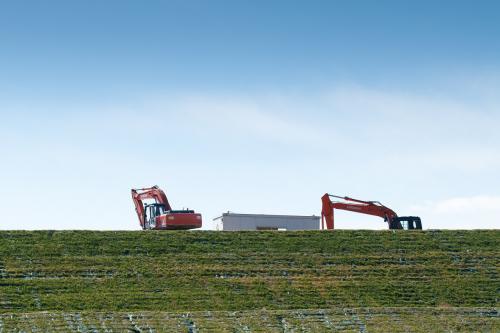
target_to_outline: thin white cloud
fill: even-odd
[[[476,212],[492,212],[490,211],[500,212],[500,196],[475,196],[473,197],[465,197],[455,198],[444,200],[440,202],[437,202],[433,208],[436,213],[445,214],[465,213]]]
[[[104,136],[108,139],[127,137],[142,138],[150,141],[152,133],[167,131],[172,138],[193,133],[208,139],[223,136],[230,137],[234,140],[249,138],[287,144],[318,144],[327,135],[314,119],[304,114],[303,109],[296,105],[297,101],[293,96],[285,97],[281,95],[253,96],[213,94],[193,94],[150,96],[141,103],[131,103],[120,105],[106,105],[100,108],[90,108],[90,112],[83,107],[71,108],[72,112],[60,117],[44,121],[47,127],[58,127],[60,134],[66,137],[86,136],[90,133],[98,137]],[[40,121],[35,114],[30,123],[35,127]]]
[[[500,105],[494,100],[475,104],[468,100],[462,100],[460,96],[449,97],[419,94],[411,94],[403,92],[363,88],[358,86],[344,86],[333,90],[325,99],[325,104],[330,107],[333,121],[337,118],[336,129],[343,132],[345,139],[353,146],[365,146],[366,153],[370,154],[367,144],[378,147],[372,150],[382,160],[390,163],[409,162],[419,165],[422,170],[429,169],[470,170],[474,171],[500,167],[500,151],[498,129],[500,125]]]
[[[457,197],[445,199],[433,202],[427,202],[423,204],[411,207],[410,210],[422,216],[424,221],[424,227],[429,228],[470,229],[496,229],[500,228],[500,196],[478,195],[480,196],[461,197]]]
[[[278,104],[272,97],[262,98],[251,98],[216,96],[189,95],[181,98],[175,102],[173,106],[166,105],[167,108],[174,107],[176,111],[212,132],[217,132],[229,133],[235,137],[242,134],[265,140],[270,140],[285,143],[302,143],[306,144],[317,143],[324,137],[321,128],[315,126],[309,121],[304,121],[304,118],[294,119],[292,115],[295,111],[293,104],[293,99],[284,104],[281,98]]]
[[[432,172],[442,170],[454,170],[464,172],[480,172],[486,170],[495,170],[500,168],[500,149],[496,149],[491,147],[476,147],[472,146],[462,147],[449,146],[447,147],[430,147],[426,150],[422,151],[407,151],[384,156],[386,162],[394,165],[401,164],[407,164],[412,163],[421,172]]]

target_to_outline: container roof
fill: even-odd
[[[277,218],[298,219],[308,219],[315,220],[319,219],[319,216],[313,215],[285,215],[263,214],[252,214],[242,213],[226,212],[228,213],[224,213],[220,216],[213,219],[213,221],[229,216],[242,217],[256,217]]]

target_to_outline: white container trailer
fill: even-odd
[[[216,227],[217,230],[230,231],[261,230],[320,230],[320,217],[318,216],[275,215],[255,214],[240,214],[228,212],[213,220],[217,222]]]

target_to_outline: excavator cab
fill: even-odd
[[[414,216],[405,216],[403,217],[397,217],[393,218],[390,224],[390,229],[416,230],[420,230],[422,229],[422,225],[420,217]]]
[[[145,221],[147,225],[146,228],[154,228],[156,225],[156,217],[165,214],[165,204],[154,203],[152,204],[145,204],[144,209]]]

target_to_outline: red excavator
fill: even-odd
[[[172,210],[172,209],[165,194],[157,185],[150,188],[132,189],[131,192],[140,224],[143,230],[149,229],[164,230],[182,230],[198,228],[202,227],[202,221],[201,214],[196,213],[192,210]],[[144,203],[143,200],[154,200],[154,203]]]
[[[338,209],[382,217],[384,221],[388,223],[389,229],[402,229],[406,230],[417,229],[422,229],[421,218],[414,216],[398,217],[398,215],[391,209],[376,201],[364,201],[344,196],[344,197],[333,195],[327,193],[321,198],[322,202],[322,228],[323,230],[326,222],[326,228],[332,230],[334,229],[334,209]],[[343,202],[339,201],[333,201],[329,198],[336,198],[344,200]]]

